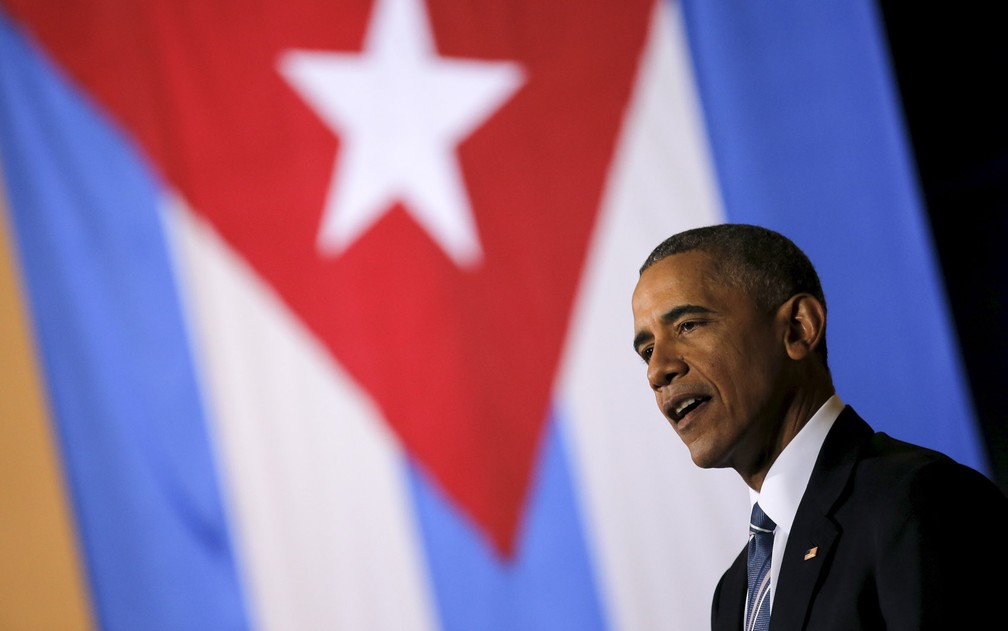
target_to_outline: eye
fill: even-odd
[[[702,325],[702,322],[698,320],[686,320],[681,322],[677,325],[677,329],[680,334],[685,334],[690,332],[698,328]]]
[[[641,349],[638,353],[646,365],[648,363],[653,353],[653,346],[649,346]]]

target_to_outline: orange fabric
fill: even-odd
[[[3,192],[0,187],[0,553],[0,629],[85,631],[94,628],[85,585],[54,435],[51,430],[39,377],[39,367],[29,340],[30,332],[21,295]]]

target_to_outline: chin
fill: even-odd
[[[717,468],[719,465],[717,460],[711,457],[711,454],[695,448],[691,448],[690,451],[691,458],[695,465],[698,467],[706,469],[713,468]]]
[[[705,469],[725,468],[731,466],[727,463],[726,454],[718,450],[713,449],[706,445],[695,442],[687,446],[692,460],[697,467]]]

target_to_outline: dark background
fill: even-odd
[[[931,5],[880,0],[879,4],[886,30],[907,126],[916,159],[921,189],[927,208],[978,419],[987,444],[992,477],[1008,493],[1008,301],[1008,155],[1008,98],[1004,94],[1008,77],[1008,50],[1005,23],[995,15],[996,6],[974,10],[957,5],[955,10],[942,3]]]

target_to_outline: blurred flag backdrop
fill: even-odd
[[[658,413],[631,345],[630,297],[639,264],[654,245],[676,230],[728,220],[758,223],[783,231],[806,249],[822,274],[830,310],[830,355],[839,394],[879,429],[941,450],[987,471],[910,157],[877,10],[869,0],[802,3],[480,0],[201,1],[193,0],[0,0],[0,156],[2,160],[2,442],[0,628],[144,630],[693,630],[707,627],[713,584],[746,539],[747,493],[734,471],[700,471]]]

